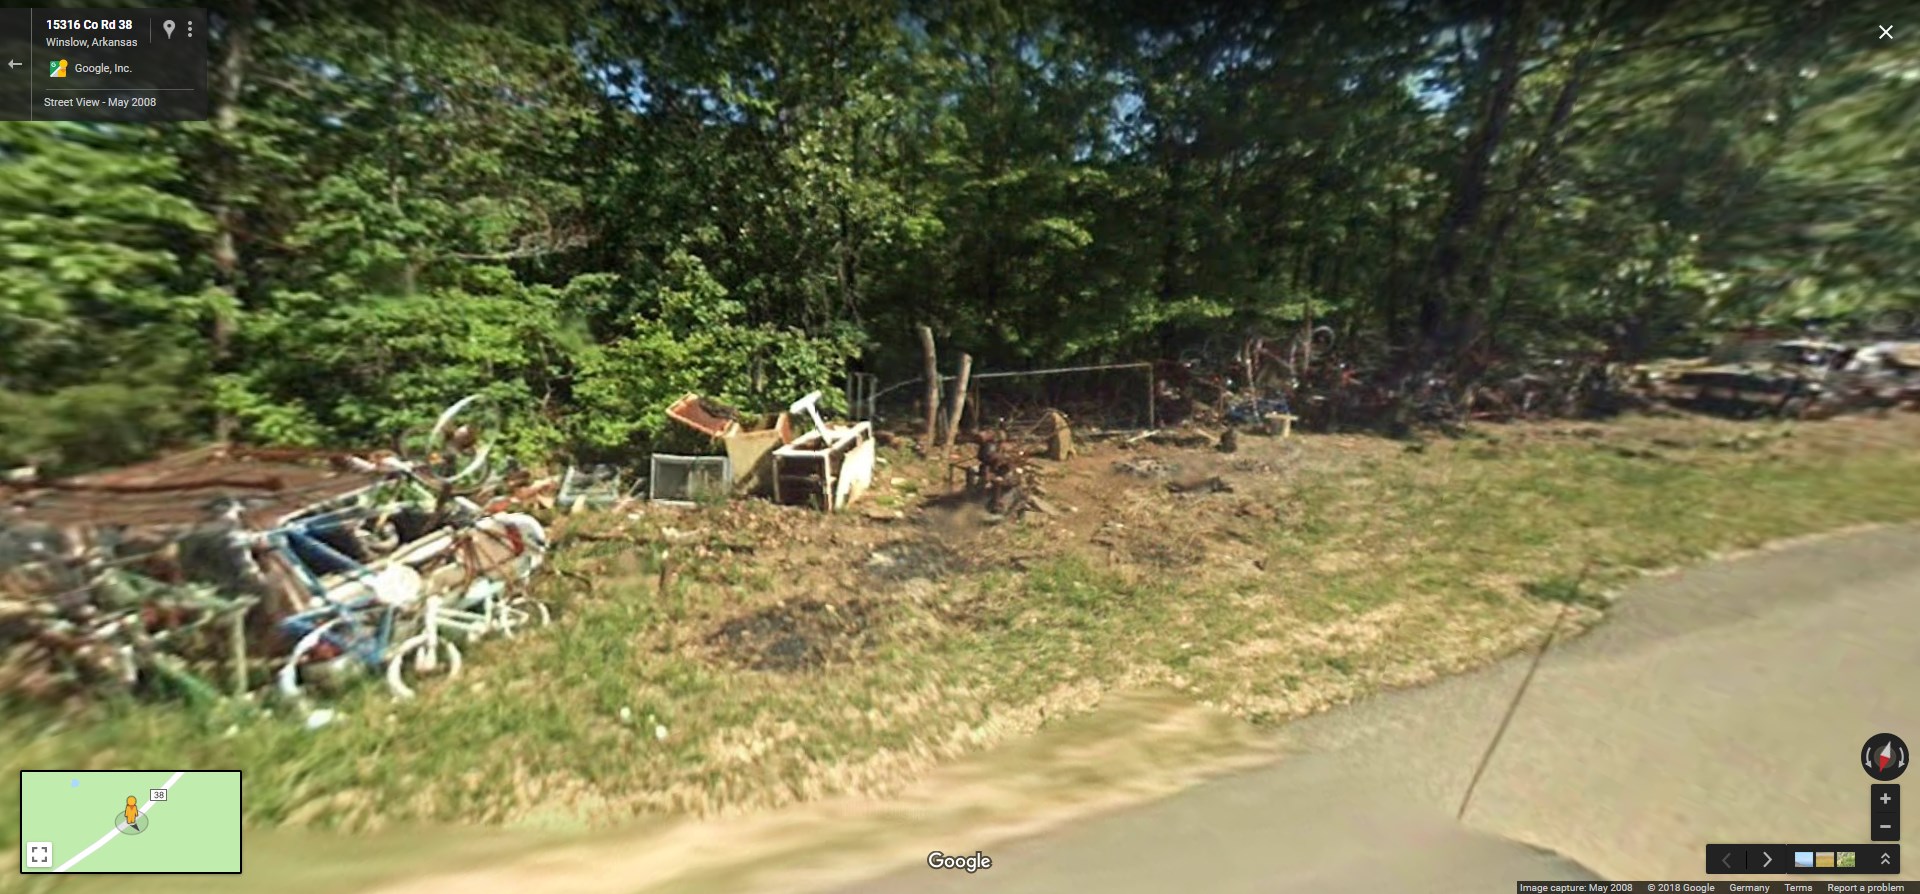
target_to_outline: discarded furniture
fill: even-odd
[[[666,412],[668,416],[695,430],[715,438],[724,438],[739,431],[740,425],[732,412],[727,408],[709,401],[693,393],[688,393],[668,408]]]
[[[594,508],[607,508],[628,497],[628,488],[618,470],[605,465],[598,465],[585,470],[574,466],[568,467],[559,485],[556,502],[563,511],[572,510],[582,505]]]
[[[726,456],[695,456],[654,454],[651,459],[651,471],[648,484],[649,500],[670,505],[692,505],[702,499],[725,498],[730,494],[733,478],[732,462]]]
[[[794,440],[790,415],[782,412],[764,427],[734,433],[724,439],[727,454],[733,469],[735,492],[742,495],[771,495],[773,488],[773,450]]]
[[[812,432],[824,438],[830,438],[828,428],[821,416],[818,409],[818,403],[824,392],[814,391],[795,401],[789,408],[789,413],[794,416],[803,416],[813,424]]]
[[[816,429],[772,451],[774,502],[791,505],[813,505],[827,512],[838,511],[858,499],[871,485],[876,446],[870,421],[846,426],[827,426],[814,414]]]
[[[773,490],[772,452],[776,448],[794,441],[791,417],[788,413],[765,416],[750,421],[738,411],[689,392],[666,410],[668,416],[695,431],[724,442],[726,457],[730,464],[727,481],[729,487],[739,495],[770,494]],[[808,397],[816,402],[820,396],[817,391]],[[670,489],[680,485],[670,481]],[[794,405],[799,408],[807,399]]]

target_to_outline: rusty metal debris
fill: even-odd
[[[236,503],[242,522],[264,526],[301,510],[376,485],[385,476],[352,463],[350,454],[303,450],[264,450],[225,446],[215,446],[176,454],[138,465],[46,483],[0,487],[7,517],[64,527],[190,527],[210,520],[215,503]]]
[[[983,504],[989,513],[999,516],[1017,516],[1029,510],[1037,510],[1047,514],[1058,514],[1048,503],[1035,501],[1042,491],[1041,476],[1033,462],[1031,446],[1008,436],[1004,430],[986,430],[967,433],[963,442],[975,445],[973,458],[949,462],[949,487],[952,487],[952,473],[958,470],[964,477],[964,495]],[[1058,443],[1049,438],[1048,451]]]
[[[1823,418],[1850,412],[1883,411],[1903,406],[1920,410],[1920,342],[1885,342],[1857,345],[1808,338],[1738,340],[1722,347],[1714,357],[1643,365],[1634,370],[1632,388],[1649,399],[1690,410],[1741,417]]]
[[[177,454],[134,466],[52,482],[9,482],[0,493],[0,692],[38,698],[71,698],[109,689],[131,692],[166,690],[193,698],[250,694],[270,677],[284,695],[300,697],[325,678],[383,672],[394,695],[408,697],[423,678],[460,672],[459,642],[544,624],[551,614],[526,591],[548,548],[545,528],[530,516],[509,512],[514,497],[492,494],[508,481],[488,478],[485,433],[458,419],[478,398],[455,403],[434,423],[429,459],[415,463],[386,452],[363,454],[218,446]]]

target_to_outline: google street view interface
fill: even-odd
[[[182,879],[0,879],[0,889],[762,894],[1409,892],[1416,894],[1920,894],[1902,851],[1903,778],[1920,725],[1920,0],[202,0],[209,6],[0,7],[0,849],[17,844],[20,875],[182,875]]]
[[[241,873],[241,773],[237,771],[29,771],[20,773],[20,821],[22,872],[99,873]]]

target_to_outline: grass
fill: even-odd
[[[337,723],[309,732],[291,713],[117,703],[66,715],[10,705],[0,742],[5,768],[242,768],[250,824],[367,830],[421,823],[495,824],[560,831],[614,825],[642,815],[705,814],[819,798],[838,791],[892,792],[937,764],[1088,710],[1117,686],[1161,685],[1255,723],[1275,723],[1386,687],[1408,685],[1489,661],[1534,642],[1565,605],[1582,624],[1600,618],[1610,592],[1635,574],[1809,532],[1920,516],[1920,449],[1854,438],[1848,430],[1778,440],[1759,450],[1715,447],[1726,426],[1695,423],[1684,446],[1648,448],[1673,434],[1650,421],[1586,438],[1516,430],[1409,451],[1400,444],[1362,439],[1243,440],[1243,454],[1266,450],[1277,472],[1241,476],[1234,493],[1175,502],[1147,485],[1123,490],[1095,459],[1073,519],[983,528],[924,573],[881,577],[866,564],[876,539],[915,535],[913,529],[760,507],[673,513],[663,526],[693,528],[760,525],[755,553],[593,542],[561,560],[601,581],[592,591],[555,578],[562,619],[540,636],[474,648],[466,678],[400,706],[371,686],[341,698]],[[785,624],[810,650],[798,669],[772,673],[743,666],[752,645],[778,654]],[[717,640],[723,622],[756,614],[770,620],[774,646]],[[1121,522],[1120,535],[1157,548],[1102,548],[1084,528]],[[17,803],[0,804],[0,839],[17,840]],[[662,561],[677,562],[667,593],[657,592]],[[660,518],[596,522],[657,530]],[[832,607],[799,613],[807,599]]]

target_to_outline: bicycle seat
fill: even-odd
[[[370,584],[375,599],[382,604],[395,607],[409,606],[419,601],[424,590],[424,583],[418,571],[405,564],[394,563],[382,568],[374,577]]]

